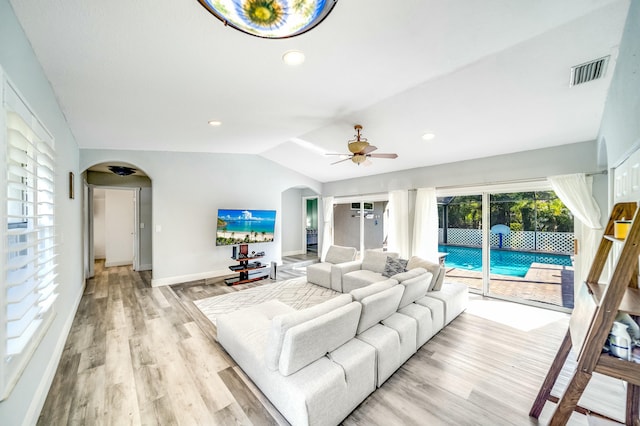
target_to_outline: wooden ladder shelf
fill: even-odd
[[[552,399],[551,394],[552,389],[572,348],[576,349],[577,359],[577,367],[563,395],[560,399],[550,421],[550,425],[565,425],[568,421],[594,372],[620,379],[627,382],[626,418],[624,423],[628,425],[640,426],[640,364],[620,359],[602,352],[616,316],[619,311],[635,316],[640,315],[640,291],[638,287],[638,261],[640,254],[640,220],[637,203],[617,203],[613,209],[588,275],[587,279],[578,292],[568,330],[530,411],[530,416],[538,418],[546,402]],[[621,250],[612,272],[609,285],[598,284],[613,245],[621,245]],[[633,218],[626,240],[614,239],[614,221]]]

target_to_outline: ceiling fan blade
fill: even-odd
[[[372,166],[373,162],[367,158],[367,160],[362,163],[361,164],[366,167]]]
[[[329,165],[334,165],[339,163],[343,163],[342,162],[351,160],[351,157],[346,157],[348,158],[342,159],[340,160],[332,163]]]
[[[370,154],[366,155],[369,157],[376,158],[381,158],[394,159],[398,157],[399,156],[395,153],[380,153],[376,154]]]
[[[348,154],[340,153],[325,153],[325,155],[332,155],[345,156]]]
[[[378,149],[376,148],[378,147],[371,145],[369,145],[363,149],[361,153],[364,154],[368,154]]]

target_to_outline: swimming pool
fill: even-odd
[[[571,258],[567,255],[545,254],[497,249],[491,248],[490,264],[490,273],[495,274],[522,277],[526,275],[532,263],[537,263],[558,265],[571,266]],[[482,271],[482,252],[480,248],[461,247],[453,246],[437,246],[440,253],[449,253],[445,259],[445,266],[450,267],[475,271]]]

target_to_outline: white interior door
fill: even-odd
[[[136,212],[135,205],[136,201],[135,190],[109,189],[105,191],[105,267],[116,266],[133,265],[134,261],[135,222]]]

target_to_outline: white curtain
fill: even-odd
[[[329,248],[333,243],[333,230],[332,226],[333,220],[333,213],[334,197],[323,197],[323,233],[321,253],[321,260],[324,261]]]
[[[583,174],[571,174],[547,177],[557,195],[570,211],[578,222],[574,227],[579,228],[577,234],[582,234],[582,241],[579,241],[579,254],[575,270],[577,276],[575,282],[582,282],[586,279],[598,245],[599,232],[602,228],[600,222],[601,212],[592,194],[592,179]]]
[[[412,254],[437,263],[438,261],[438,216],[436,192],[435,188],[418,188],[416,196],[413,233]]]
[[[408,258],[409,252],[408,214],[408,190],[397,190],[389,192],[389,230],[387,242],[387,250],[391,252],[395,252],[399,253],[400,257],[405,259]]]

